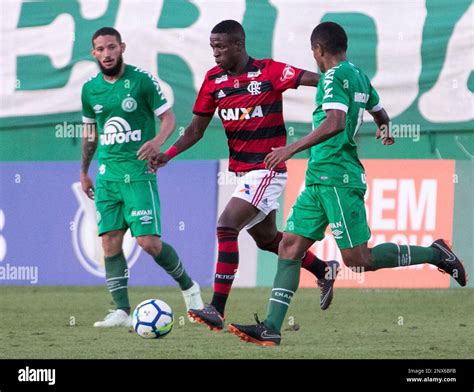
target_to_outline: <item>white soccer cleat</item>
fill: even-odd
[[[182,292],[186,307],[187,313],[191,309],[195,309],[200,310],[204,308],[204,304],[201,297],[199,284],[195,280],[193,286],[186,290],[183,290]],[[188,320],[193,323],[196,321],[188,315]]]
[[[109,310],[109,314],[107,314],[104,320],[95,322],[93,327],[106,327],[104,328],[113,327],[132,327],[132,321],[131,316],[121,309],[115,310]]]

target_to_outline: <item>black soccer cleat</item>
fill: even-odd
[[[256,314],[255,317],[257,324],[253,325],[247,325],[229,324],[228,327],[231,332],[238,336],[241,340],[257,344],[264,346],[276,346],[280,344],[281,338],[281,334],[277,331],[273,330],[265,325],[263,322],[260,322]]]
[[[430,247],[437,249],[441,252],[441,256],[442,260],[438,266],[439,270],[444,273],[447,273],[453,277],[457,282],[461,286],[466,286],[468,280],[466,271],[462,262],[453,252],[448,242],[442,239],[438,239],[431,244]]]
[[[321,279],[317,279],[317,284],[320,289],[320,308],[325,311],[330,305],[332,301],[334,294],[334,284],[336,280],[337,275],[340,269],[340,265],[339,262],[333,260],[327,262],[327,266],[325,269],[325,276]]]
[[[213,305],[209,304],[205,304],[207,305],[202,309],[190,309],[187,314],[198,323],[206,325],[210,330],[215,331],[219,331],[223,329],[225,320],[216,309]]]

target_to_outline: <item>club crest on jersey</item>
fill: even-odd
[[[128,97],[123,100],[121,105],[122,109],[126,112],[132,112],[136,110],[137,106],[137,101],[132,97]]]
[[[263,112],[262,107],[259,105],[254,107],[240,108],[225,108],[221,109],[220,114],[221,118],[226,121],[235,120],[247,120],[251,118],[258,117],[263,117]]]
[[[255,81],[251,81],[253,82],[250,82],[247,88],[247,91],[252,95],[259,95],[261,92],[261,88],[262,82]]]
[[[280,77],[280,81],[282,82],[292,79],[295,75],[295,71],[290,65],[286,65],[282,72],[282,76]]]
[[[130,124],[124,119],[120,117],[116,116],[108,119],[104,126],[103,134],[100,135],[100,141],[101,145],[107,145],[120,144],[132,142],[141,140],[141,130],[131,130]]]

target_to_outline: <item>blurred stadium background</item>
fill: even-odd
[[[169,145],[189,122],[194,99],[206,70],[214,65],[208,39],[211,28],[222,19],[237,19],[246,29],[248,54],[256,58],[272,58],[314,71],[315,67],[308,40],[316,23],[329,20],[342,24],[349,36],[349,58],[370,76],[392,120],[397,144],[384,148],[374,139],[375,125],[367,119],[359,134],[360,154],[366,167],[369,184],[367,208],[373,235],[370,245],[388,241],[424,245],[440,237],[449,239],[473,276],[474,76],[474,7],[470,0],[411,0],[378,2],[370,0],[298,1],[279,0],[189,1],[107,1],[93,0],[28,2],[8,0],[0,2],[0,187],[0,286],[96,286],[104,299],[97,312],[106,308],[106,295],[100,243],[96,235],[94,206],[84,197],[79,184],[81,85],[99,69],[90,54],[92,32],[105,25],[118,29],[127,45],[124,61],[152,72],[159,80],[174,109],[179,126]],[[164,238],[175,246],[191,275],[205,287],[211,287],[215,256],[215,223],[233,188],[232,177],[226,174],[227,144],[219,118],[214,119],[203,140],[158,173]],[[427,265],[401,270],[387,270],[363,276],[343,270],[336,288],[450,289],[456,282]],[[271,286],[276,269],[275,256],[258,250],[246,234],[241,235],[241,264],[235,287],[255,288]],[[307,87],[285,93],[284,113],[291,142],[309,132],[315,91]],[[130,286],[164,286],[174,284],[129,238],[124,246],[131,268]],[[302,154],[289,165],[289,183],[280,203],[279,224],[282,228],[290,208],[303,184],[306,154]],[[330,235],[314,249],[323,258],[341,258]],[[314,282],[303,273],[300,287],[314,287]]]

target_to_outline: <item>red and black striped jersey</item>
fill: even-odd
[[[287,137],[282,110],[282,93],[289,88],[297,88],[304,71],[295,67],[269,59],[257,60],[250,58],[246,68],[243,73],[237,76],[231,76],[218,65],[207,72],[194,106],[193,113],[202,116],[212,116],[217,108],[227,136],[230,156],[229,161],[229,170],[238,173],[265,168],[264,158],[273,148],[285,146]],[[286,171],[286,167],[284,162],[277,167],[276,171]]]

